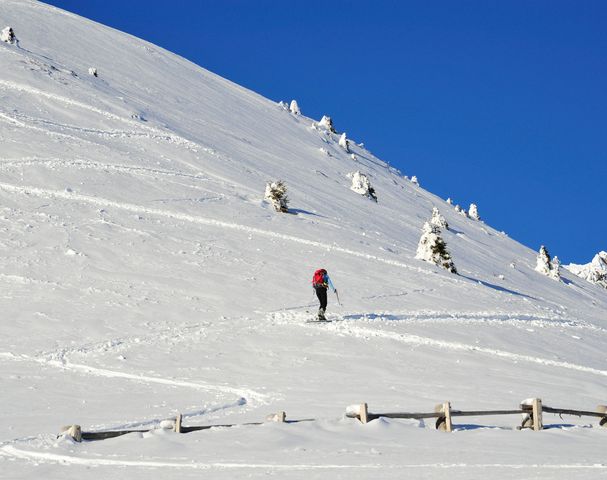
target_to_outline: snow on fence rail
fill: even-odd
[[[554,408],[542,405],[541,399],[533,398],[522,401],[518,409],[486,410],[476,410],[466,411],[452,409],[450,402],[446,402],[436,405],[433,412],[424,413],[419,412],[369,413],[367,403],[352,405],[346,408],[346,417],[358,419],[364,424],[381,417],[399,419],[436,419],[436,429],[449,432],[453,431],[452,418],[468,416],[474,417],[485,416],[513,415],[518,414],[523,416],[521,425],[517,429],[529,428],[538,431],[543,429],[543,413],[551,413],[561,415],[585,416],[598,417],[600,426],[607,426],[607,405],[598,405],[596,412],[572,409]],[[240,424],[220,424],[196,426],[183,426],[181,413],[173,419],[163,421],[159,424],[161,429],[173,430],[178,433],[187,433],[215,428],[225,428],[237,426],[259,426],[267,422],[296,423],[317,421],[313,418],[307,419],[287,420],[285,411],[281,411],[267,416],[265,422],[252,422]],[[155,429],[133,429],[109,431],[82,432],[80,425],[69,425],[62,428],[59,436],[68,436],[78,443],[84,440],[91,441],[108,439],[132,433],[146,433]]]
[[[388,418],[415,419],[423,419],[436,418],[436,429],[452,432],[453,428],[452,418],[462,416],[494,416],[519,414],[523,416],[522,422],[518,429],[529,428],[538,431],[543,429],[543,412],[564,415],[599,417],[599,426],[607,426],[607,405],[598,405],[596,411],[589,411],[572,409],[554,408],[542,405],[541,399],[535,398],[522,401],[518,409],[465,411],[452,409],[449,401],[435,406],[434,412],[426,413],[411,413],[407,412],[385,413],[369,413],[367,403],[352,405],[346,409],[346,416],[353,418],[358,418],[362,424],[381,417]]]

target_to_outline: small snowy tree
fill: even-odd
[[[430,221],[431,224],[439,227],[440,228],[447,229],[448,231],[448,224],[445,218],[440,213],[437,207],[433,207],[431,220]]]
[[[539,251],[536,262],[536,266],[535,270],[544,275],[556,280],[560,280],[560,262],[556,256],[555,258],[557,263],[555,264],[553,260],[552,260],[548,251],[544,245],[542,245]]]
[[[19,42],[18,41],[15,34],[13,29],[9,26],[6,26],[0,33],[0,40],[7,43],[12,44],[16,44]]]
[[[551,264],[552,268],[550,277],[556,280],[560,280],[560,271],[561,263],[559,258],[555,255],[552,260]]]
[[[339,140],[339,146],[343,148],[347,153],[350,153],[349,144],[349,142],[346,136],[346,135],[345,131],[341,136]]]
[[[457,273],[456,268],[447,249],[446,244],[440,235],[441,231],[439,227],[428,222],[425,222],[422,230],[422,234],[419,242],[415,258],[428,262],[446,269],[452,273]]]
[[[324,128],[332,133],[336,133],[336,131],[334,128],[332,119],[328,116],[323,116],[319,123],[318,122],[319,127],[320,127]]]
[[[98,77],[98,72],[96,68],[94,67],[90,67],[88,70],[89,75],[91,75],[95,77]]]
[[[295,115],[301,115],[301,113],[300,109],[296,100],[292,100],[289,108],[290,112]]]
[[[450,197],[445,201],[450,205],[454,204],[453,203],[451,198]]]
[[[351,190],[362,195],[366,196],[371,199],[377,202],[377,197],[374,189],[371,185],[369,180],[367,176],[359,171],[348,173],[348,177],[352,180]]]
[[[419,186],[419,182],[417,176],[413,175],[415,176],[412,176],[410,181],[412,181],[410,182],[416,185]]]
[[[477,205],[471,202],[468,213],[469,217],[475,220],[480,220],[480,217],[478,213]]]
[[[276,181],[267,183],[266,186],[264,198],[270,202],[274,207],[277,212],[288,213],[288,198],[286,194],[287,190],[285,183],[281,180]]]

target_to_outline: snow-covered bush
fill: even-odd
[[[448,224],[445,218],[440,213],[437,207],[433,207],[431,220],[430,221],[431,224],[440,227],[438,228],[449,229]]]
[[[456,268],[447,249],[446,244],[441,236],[441,231],[439,227],[428,222],[425,222],[422,230],[422,234],[419,242],[415,258],[421,260],[428,262],[441,267],[453,273],[457,273]]]
[[[332,133],[336,133],[336,131],[334,128],[332,119],[328,116],[323,116],[319,123],[318,122],[318,126],[323,128],[331,132]]]
[[[267,183],[266,186],[264,198],[270,202],[274,207],[277,212],[288,213],[288,198],[286,194],[287,190],[285,183],[281,180],[276,181]]]
[[[350,153],[349,146],[349,142],[346,136],[346,135],[345,131],[341,136],[339,140],[339,146],[343,148],[346,152]]]
[[[419,186],[419,182],[417,176],[413,175],[415,176],[412,176],[410,180],[411,182],[412,183],[418,186]]]
[[[289,109],[292,114],[297,115],[301,115],[301,112],[299,107],[297,101],[293,99],[290,104],[290,105]]]
[[[535,270],[544,275],[556,280],[560,280],[560,262],[556,256],[557,264],[552,260],[550,255],[548,251],[544,245],[542,245],[539,251],[536,262],[536,266]]]
[[[480,217],[478,213],[477,205],[471,202],[468,212],[469,217],[474,220],[480,220]]]
[[[94,67],[90,67],[88,70],[89,75],[91,75],[95,77],[98,77],[98,72],[96,68]]]
[[[13,29],[9,26],[6,26],[0,33],[0,40],[7,43],[11,44],[15,44],[19,42],[18,41],[16,37]]]
[[[371,185],[369,180],[367,176],[359,171],[356,171],[348,174],[348,178],[351,178],[352,181],[351,190],[362,195],[366,196],[371,199],[377,202],[377,197],[374,189]]]

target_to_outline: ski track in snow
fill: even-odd
[[[65,465],[77,465],[91,467],[114,466],[144,468],[173,468],[193,470],[275,470],[279,471],[310,470],[396,470],[423,469],[494,469],[498,468],[511,470],[534,469],[556,470],[560,469],[603,470],[607,469],[607,465],[603,464],[503,464],[489,463],[476,464],[458,463],[394,464],[306,464],[243,463],[219,462],[186,462],[117,459],[76,457],[76,456],[24,450],[11,445],[0,446],[0,455],[13,458],[35,462],[50,463],[57,463]]]
[[[124,379],[144,383],[165,385],[202,391],[233,395],[243,398],[252,400],[261,404],[267,404],[270,400],[270,395],[260,393],[250,389],[232,387],[224,385],[209,384],[172,379],[136,374],[72,363],[65,361],[34,357],[27,355],[16,355],[9,352],[0,352],[0,360],[23,362],[31,362],[63,370],[76,372],[99,377]]]
[[[96,197],[70,192],[34,187],[22,187],[0,182],[0,189],[13,193],[25,195],[34,195],[45,199],[58,198],[85,203],[106,208],[115,208],[139,214],[164,217],[196,224],[233,230],[288,241],[318,248],[332,252],[336,252],[401,268],[427,275],[438,275],[434,271],[406,264],[396,260],[392,260],[334,245],[330,245],[320,242],[236,223],[227,222],[183,213],[179,213],[111,200],[100,197]],[[462,283],[463,280],[446,276],[440,277],[456,283]]]
[[[510,361],[514,363],[519,362],[532,363],[546,366],[578,371],[600,376],[607,376],[607,371],[563,361],[549,359],[511,352],[493,348],[455,342],[451,342],[412,334],[401,333],[352,325],[352,321],[342,319],[320,325],[313,323],[304,323],[311,314],[303,313],[291,313],[284,315],[274,313],[269,315],[269,319],[280,323],[298,326],[304,328],[315,328],[321,326],[328,331],[341,335],[347,335],[357,338],[367,339],[372,338],[379,338],[396,341],[410,345],[428,347],[454,351],[461,351],[481,354]],[[284,319],[288,317],[291,321]]]

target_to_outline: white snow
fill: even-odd
[[[456,433],[435,432],[432,421],[378,419],[364,425],[344,416],[345,406],[367,402],[371,412],[430,412],[438,402],[451,401],[453,409],[517,408],[522,398],[541,397],[544,405],[591,410],[606,400],[607,291],[563,269],[561,283],[535,273],[536,253],[487,225],[471,220],[450,207],[442,212],[450,228],[442,233],[460,275],[414,259],[421,228],[440,200],[352,141],[347,154],[329,128],[309,128],[314,121],[232,83],[158,47],[42,3],[25,0],[1,0],[0,25],[12,25],[20,44],[0,43],[0,303],[2,334],[0,338],[0,469],[2,478],[167,478],[319,478],[522,478],[580,479],[607,476],[601,447],[607,435],[595,419],[544,415],[544,424],[556,427],[541,432],[517,431],[518,416],[454,418]],[[327,314],[334,322],[320,325],[304,323],[318,306],[310,287],[312,272],[326,267],[339,290],[342,307],[331,293]],[[170,431],[171,421],[180,412],[186,425],[259,423],[276,411],[286,411],[287,419],[315,419],[310,422],[240,426],[180,434]],[[83,430],[152,429],[105,441],[76,443],[56,436],[63,425],[81,424]],[[278,214],[261,198],[267,181],[279,178],[288,186],[290,214]],[[370,202],[351,192],[347,174],[359,170],[372,179],[381,202]],[[96,78],[88,74],[91,64],[102,73]]]

